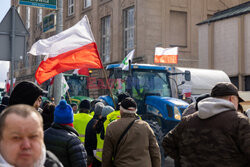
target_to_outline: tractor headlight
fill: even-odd
[[[179,110],[175,105],[174,108],[174,118],[177,120],[181,120],[181,114]]]

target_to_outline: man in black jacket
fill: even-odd
[[[94,156],[93,150],[96,150],[97,146],[97,138],[96,136],[97,132],[101,133],[101,129],[99,129],[98,125],[97,127],[99,119],[101,119],[101,114],[103,107],[104,109],[104,104],[101,102],[99,102],[95,104],[95,110],[94,108],[95,113],[93,117],[88,123],[86,128],[85,139],[85,147],[87,152],[88,158],[88,165],[92,164],[92,167],[101,167],[101,162],[97,160]]]
[[[86,167],[87,159],[87,155],[84,146],[82,145],[77,132],[73,127],[73,112],[71,107],[65,100],[61,100],[59,104],[56,108],[54,112],[54,122],[50,128],[45,131],[44,135],[44,139],[46,147],[49,150],[55,154],[65,167]]]

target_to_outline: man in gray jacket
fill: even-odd
[[[166,154],[173,158],[180,163],[181,166],[189,167],[204,167],[208,166],[219,167],[226,167],[230,166],[237,167],[244,167],[250,165],[250,127],[249,120],[246,116],[239,112],[237,112],[238,104],[241,99],[238,94],[238,89],[231,83],[218,83],[212,90],[211,97],[201,100],[198,104],[198,112],[196,112],[183,118],[181,122],[165,136],[162,144]]]
[[[120,167],[160,167],[161,161],[160,154],[160,150],[155,136],[153,131],[148,124],[144,121],[136,118],[137,107],[136,103],[132,98],[128,97],[121,102],[120,109],[121,119],[116,120],[110,123],[107,128],[106,135],[104,139],[104,143],[102,161],[102,167],[111,167],[113,162],[113,166]],[[134,121],[130,128],[125,135],[121,138],[120,143],[118,142],[125,129]]]

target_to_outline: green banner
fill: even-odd
[[[57,0],[19,0],[19,4],[22,5],[26,5],[35,7],[39,7],[51,9],[56,9],[57,7]]]

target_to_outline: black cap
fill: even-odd
[[[221,83],[217,83],[213,88],[211,92],[211,97],[218,97],[227,96],[234,95],[238,97],[239,98],[239,102],[243,102],[244,100],[241,98],[240,97],[238,93],[238,89],[234,84],[227,82],[219,82]]]
[[[84,109],[82,108],[87,109],[89,110],[90,108],[90,101],[86,99],[84,100],[82,100],[79,106],[79,109]]]
[[[44,90],[34,83],[30,81],[23,81],[16,85],[12,92],[10,96],[9,103],[9,105],[20,104],[27,104],[33,106],[33,105],[39,96],[43,96],[43,95],[47,94],[47,91],[44,91]]]
[[[124,109],[129,110],[129,108],[135,108],[136,110],[137,106],[137,105],[133,98],[129,97],[125,98],[123,101],[122,99],[121,105]]]

